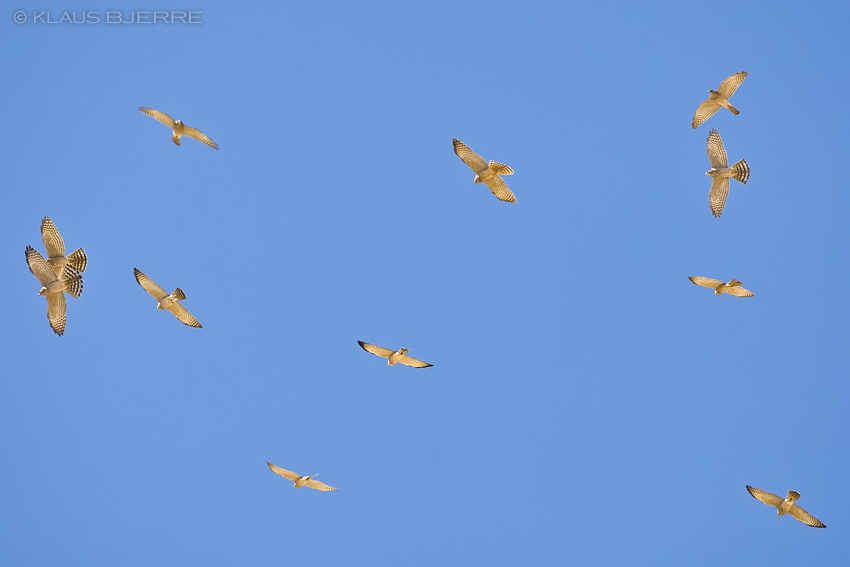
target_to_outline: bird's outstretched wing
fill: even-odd
[[[267,461],[267,464],[271,470],[277,474],[294,482],[300,478],[300,476],[292,471],[287,470],[279,467]]]
[[[43,241],[45,245],[48,257],[54,257],[65,256],[65,249],[63,240],[58,230],[55,225],[49,217],[45,216],[42,223],[41,230]]]
[[[720,217],[725,206],[729,191],[730,185],[729,177],[712,177],[712,184],[710,189],[709,198],[711,211],[715,218],[719,218]]]
[[[745,288],[738,286],[726,287],[726,293],[739,297],[753,297],[756,295]]]
[[[26,246],[26,258],[30,270],[44,287],[57,280],[55,272],[48,262],[40,253],[30,246]]]
[[[712,129],[707,140],[707,152],[712,168],[723,168],[728,167],[728,160],[726,152],[719,134],[716,129]]]
[[[726,283],[719,280],[703,277],[688,277],[688,279],[697,285],[713,289],[715,289],[720,285]]]
[[[329,486],[321,482],[314,479],[311,479],[304,483],[304,487],[305,486],[318,490],[323,491],[334,491],[339,489]]]
[[[751,495],[758,500],[770,506],[778,507],[784,500],[782,497],[747,485],[746,488]]]
[[[430,367],[434,365],[411,357],[405,354],[398,362],[407,366],[417,368],[421,368]]]
[[[66,324],[66,317],[67,307],[64,293],[51,294],[47,296],[47,316],[51,327],[58,336],[63,336]]]
[[[134,274],[137,281],[145,290],[159,302],[163,299],[168,296],[167,292],[137,268],[134,268]]]
[[[455,138],[453,141],[454,152],[463,160],[477,175],[488,168],[487,162],[480,156],[473,151],[461,141]]]
[[[504,180],[497,176],[489,178],[486,182],[486,185],[490,188],[492,193],[499,199],[507,202],[516,203],[517,201],[514,195],[510,190]]]
[[[168,127],[173,129],[175,125],[175,121],[170,116],[165,113],[159,111],[144,107],[139,107],[140,111],[156,119]]]
[[[180,321],[188,326],[198,328],[202,328],[202,326],[195,317],[191,315],[185,307],[175,301],[168,308],[169,311],[177,317]]]
[[[732,96],[740,85],[748,75],[748,72],[739,72],[723,80],[717,90],[720,95],[727,99]]]
[[[809,526],[819,528],[824,528],[827,526],[806,511],[806,510],[795,504],[791,508],[788,513],[794,518],[803,523]]]
[[[387,358],[396,351],[374,345],[357,340],[358,344],[365,350],[370,353],[385,358]]]
[[[714,99],[710,98],[700,104],[692,120],[692,128],[695,129],[716,113],[721,107]]]
[[[208,137],[198,130],[192,127],[184,126],[183,133],[184,134],[209,146],[217,150],[219,149],[219,146]]]

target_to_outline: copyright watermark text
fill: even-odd
[[[61,12],[42,10],[19,10],[13,13],[13,21],[18,24],[41,24],[52,25],[67,24],[74,25],[113,24],[134,24],[141,25],[164,24],[202,24],[202,11],[156,10],[122,11],[118,10],[96,11],[65,11]]]

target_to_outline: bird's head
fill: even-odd
[[[182,121],[180,120],[175,120],[175,124],[182,125]]]

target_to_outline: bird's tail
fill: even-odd
[[[186,299],[186,296],[182,289],[178,287],[179,288],[175,288],[174,292],[171,294],[173,299],[176,301],[181,301]]]
[[[740,114],[740,112],[734,107],[730,105],[728,105],[727,108],[736,116]]]
[[[750,175],[750,170],[746,160],[742,159],[731,167],[734,173],[733,173],[732,177],[737,180],[743,184],[746,184]]]
[[[798,500],[801,496],[798,492],[791,490],[789,490],[787,499],[791,502]]]
[[[180,136],[173,135],[171,139],[177,146],[181,146],[180,137]]]
[[[492,160],[489,163],[489,169],[494,173],[498,175],[510,175],[515,172],[508,166]]]
[[[62,280],[66,282],[65,292],[75,298],[79,298],[83,290],[83,280],[81,274],[67,263],[62,272]]]
[[[85,271],[87,264],[87,257],[83,249],[80,248],[68,256],[68,263],[76,270],[81,273]]]
[[[726,285],[730,287],[735,287],[743,285],[743,282],[741,282],[735,279],[733,279],[727,284]]]

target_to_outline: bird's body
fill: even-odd
[[[690,281],[697,285],[713,289],[715,295],[729,294],[739,297],[754,297],[753,293],[743,288],[740,281],[733,279],[727,283],[720,280],[702,277],[689,277]]]
[[[747,485],[746,487],[748,491],[753,497],[766,504],[774,507],[778,510],[777,515],[780,517],[786,514],[807,525],[818,528],[824,528],[827,526],[795,503],[801,496],[797,491],[789,490],[785,499],[779,496]]]
[[[144,107],[139,107],[139,110],[148,115],[153,117],[159,121],[172,129],[172,140],[177,146],[181,146],[181,136],[186,135],[203,143],[217,150],[219,149],[218,145],[197,129],[187,126],[180,120],[175,120],[167,114],[163,112]]]
[[[488,163],[471,149],[458,139],[453,139],[453,146],[455,152],[475,173],[474,183],[484,183],[490,188],[492,193],[498,198],[503,201],[515,203],[516,199],[500,175],[510,175],[514,173],[510,167],[492,160]]]
[[[168,310],[187,326],[202,328],[202,325],[179,302],[186,299],[185,293],[178,287],[172,294],[168,294],[164,289],[154,282],[142,272],[134,267],[134,274],[137,281],[141,287],[157,300],[157,310]]]
[[[396,364],[402,360],[406,352],[409,352],[409,349],[404,348],[400,348],[399,351],[394,352],[390,354],[387,358],[388,362],[388,366],[392,366]]]
[[[728,109],[736,116],[741,113],[729,103],[728,98],[718,91],[711,90],[709,91],[710,97],[718,105]]]
[[[730,104],[728,99],[732,96],[739,86],[748,75],[748,72],[739,72],[722,81],[717,90],[709,90],[709,99],[701,103],[694,116],[692,122],[692,128],[695,129],[718,111],[721,107],[725,107],[735,115],[739,115],[741,113]]]
[[[41,230],[43,241],[45,245],[47,253],[47,260],[54,270],[58,279],[61,276],[66,265],[70,265],[75,270],[80,273],[84,272],[87,266],[87,258],[83,249],[79,248],[71,254],[66,257],[64,242],[58,230],[55,225],[49,217],[45,216],[42,222]]]
[[[368,352],[387,359],[388,361],[388,366],[393,366],[398,363],[411,367],[420,368],[430,367],[434,365],[405,355],[411,349],[401,348],[397,351],[374,345],[361,341],[357,341],[359,345]]]
[[[294,487],[299,488],[305,486],[322,491],[334,491],[339,489],[327,485],[314,479],[317,474],[306,476],[301,476],[293,472],[276,466],[269,462],[267,464],[271,470],[277,474],[294,482]]]
[[[729,179],[735,179],[741,183],[746,184],[750,174],[750,169],[744,158],[729,168],[727,155],[717,129],[712,129],[707,140],[707,152],[712,169],[705,173],[713,179],[709,194],[710,208],[716,219],[722,214],[729,191],[730,184]]]
[[[83,282],[82,277],[71,265],[65,265],[62,272],[61,277],[57,277],[53,267],[41,254],[31,247],[26,246],[26,258],[30,270],[37,278],[42,285],[37,295],[46,296],[48,309],[47,314],[51,327],[57,335],[62,336],[65,331],[67,307],[64,295],[66,293],[78,299],[83,291]]]

